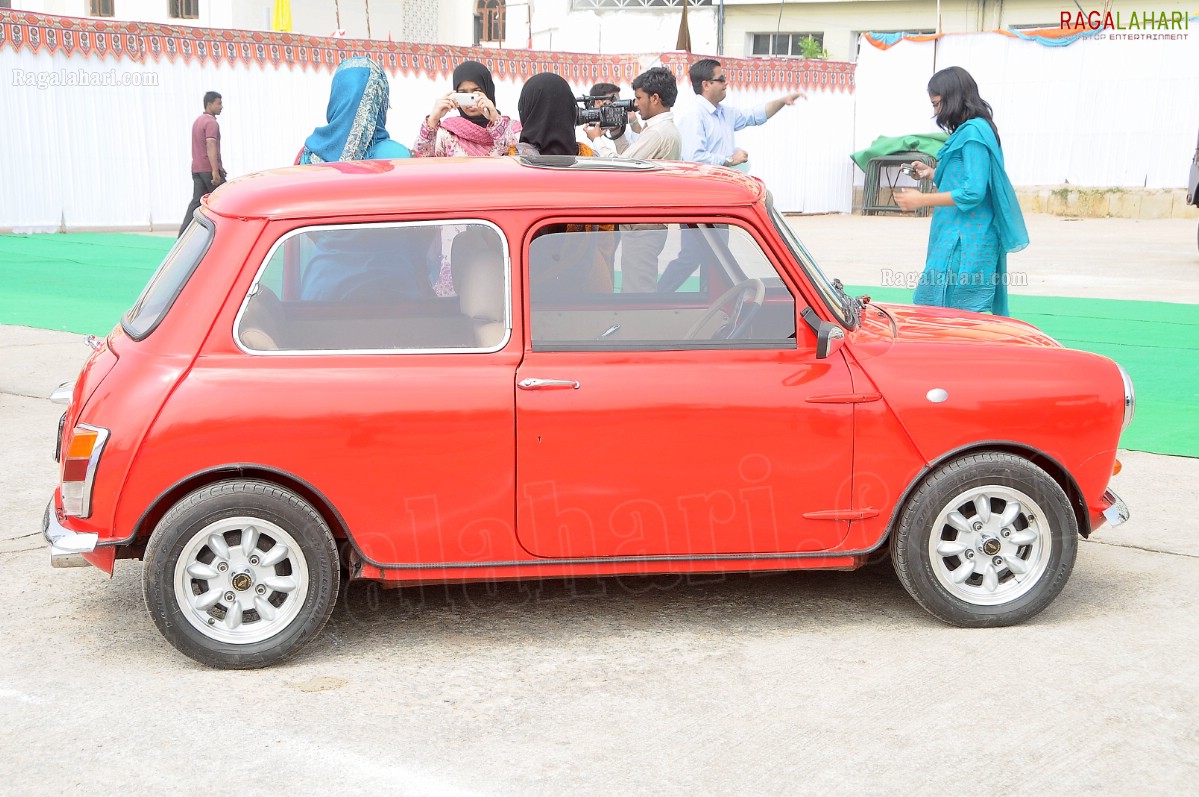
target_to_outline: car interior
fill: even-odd
[[[495,227],[480,223],[356,225],[301,230],[281,240],[267,260],[240,312],[236,327],[238,343],[249,352],[444,350],[489,351],[504,345],[509,329],[510,276],[505,242]],[[731,225],[670,223],[641,225],[549,223],[533,232],[527,254],[532,345],[535,350],[577,350],[795,347],[795,299],[755,240],[746,231]],[[660,278],[673,274],[669,291]]]

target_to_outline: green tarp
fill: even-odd
[[[893,137],[879,137],[867,148],[849,156],[864,173],[869,161],[873,158],[900,152],[920,152],[935,158],[947,138],[945,133],[931,133]]]

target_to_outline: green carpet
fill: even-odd
[[[99,335],[107,334],[136,300],[153,272],[176,240],[172,237],[102,233],[77,233],[73,234],[0,235],[0,323]]]
[[[1050,297],[1012,296],[1012,315],[1035,325],[1066,346],[1098,353],[1118,361],[1132,375],[1137,391],[1137,416],[1121,440],[1122,448],[1199,458],[1199,306],[1167,303]],[[35,235],[0,235],[0,324],[105,335],[137,298],[156,266],[174,242],[174,238],[140,235],[100,234]],[[848,289],[855,294],[867,293],[879,301],[909,303],[910,290],[859,286]]]

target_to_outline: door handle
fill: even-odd
[[[526,378],[518,382],[517,385],[520,389],[528,390],[551,389],[579,389],[580,385],[579,381],[535,378]]]

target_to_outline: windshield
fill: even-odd
[[[213,236],[213,229],[210,221],[197,218],[186,229],[166,256],[136,302],[122,320],[122,327],[131,338],[138,340],[145,338],[161,322],[206,252]]]
[[[846,293],[840,280],[836,279],[830,281],[817,265],[814,259],[779,212],[774,208],[772,198],[767,196],[767,206],[770,217],[776,229],[783,238],[800,266],[821,295],[824,302],[843,326],[852,329],[859,325],[862,303]]]

